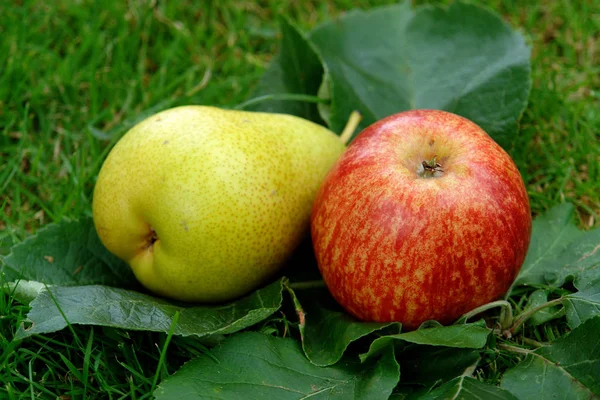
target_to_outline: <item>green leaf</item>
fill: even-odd
[[[559,306],[544,308],[532,315],[527,321],[527,323],[536,326],[543,324],[551,320],[564,316],[565,312],[563,307]],[[524,311],[530,310],[540,306],[548,302],[548,291],[540,289],[532,293],[529,298]]]
[[[333,310],[327,307],[327,302],[334,306],[328,295],[314,291],[310,295],[298,296],[306,315],[303,331],[303,348],[310,361],[316,365],[322,366],[333,365],[339,361],[349,345],[353,342],[374,332],[378,332],[385,328],[392,328],[399,332],[401,324],[395,323],[372,323],[360,322],[345,312]]]
[[[471,377],[461,376],[445,384],[423,396],[419,398],[423,400],[446,399],[483,400],[516,400],[517,398],[507,391],[492,385],[481,382]]]
[[[377,8],[367,11],[354,11],[318,27],[310,35],[324,62],[330,79],[328,89],[332,97],[331,114],[327,121],[332,131],[341,132],[352,110],[358,110],[363,116],[361,128],[399,111],[422,108],[442,109],[464,116],[478,124],[503,147],[510,148],[518,129],[518,121],[527,103],[530,87],[530,51],[522,35],[508,26],[499,15],[479,6],[456,2],[446,8],[425,6],[413,10],[408,1],[401,4]]]
[[[556,268],[551,265],[555,263],[556,259],[568,246],[571,242],[578,239],[583,233],[576,228],[571,222],[573,217],[574,209],[573,205],[569,203],[565,203],[556,206],[534,220],[532,226],[532,235],[527,255],[514,286],[521,285],[543,285],[547,283],[544,276],[547,268]]]
[[[441,346],[459,348],[469,348],[476,349],[484,347],[486,343],[491,330],[486,327],[483,321],[467,324],[422,328],[414,331],[393,335],[383,336],[373,341],[368,352],[360,356],[363,361],[378,353],[383,349],[390,345],[393,341],[400,341],[422,345]]]
[[[573,279],[574,286],[580,290],[576,293],[564,296],[562,301],[569,326],[575,328],[586,320],[600,314],[600,229],[588,231],[579,231],[572,222],[574,210],[573,205],[567,203],[555,207],[534,221],[530,249],[515,285],[531,285],[557,288],[563,285],[568,280]],[[564,311],[554,307],[549,309],[545,309],[535,314],[531,321],[535,326],[561,316]],[[547,295],[545,290],[538,290],[531,295],[528,308],[539,305],[547,301]]]
[[[576,293],[564,296],[562,302],[566,310],[567,323],[571,329],[574,329],[589,319],[600,316],[600,279],[597,279],[591,283],[587,283],[583,290],[581,290]]]
[[[585,281],[590,281],[600,277],[600,234],[600,229],[588,231],[579,231],[572,222],[574,210],[573,205],[566,203],[553,208],[533,222],[533,229],[530,247],[523,266],[516,280],[515,285],[543,285],[555,288],[562,286],[569,277],[574,277],[576,282],[581,277],[585,277]]]
[[[444,347],[420,345],[408,345],[397,357],[400,363],[400,368],[402,372],[402,384],[417,384],[425,386],[430,386],[442,382],[446,382],[457,377],[473,371],[480,358],[480,351],[475,349]]]
[[[45,290],[46,286],[42,283],[35,281],[31,281],[22,280],[15,282],[11,282],[6,284],[6,288],[10,293],[13,297],[24,304],[28,304],[44,290]]]
[[[282,300],[282,284],[280,280],[237,301],[222,306],[187,306],[177,305],[165,300],[134,291],[97,285],[68,287],[54,286],[42,291],[31,303],[31,309],[27,316],[32,325],[27,328],[21,326],[14,337],[20,339],[36,334],[58,331],[70,324],[100,325],[124,329],[168,332],[176,313],[181,312],[173,334],[185,336],[194,335],[200,337],[222,334],[230,334],[255,324],[265,319],[280,308]]]
[[[252,97],[256,97],[276,94],[303,94],[316,96],[323,77],[324,72],[321,60],[312,45],[297,28],[286,19],[282,18],[280,24],[282,35],[281,48],[280,52],[274,59],[259,83],[257,88]],[[323,122],[318,112],[316,104],[299,101],[292,101],[270,100],[248,107],[249,110],[296,115],[315,122]]]
[[[501,383],[501,387],[511,392],[519,399],[546,398],[577,399],[588,399],[600,396],[600,347],[598,339],[598,332],[600,332],[600,317],[596,317],[586,321],[568,334],[555,340],[549,345],[538,349],[528,354],[522,362],[507,371],[504,375]]]
[[[123,287],[134,287],[138,284],[128,265],[117,258],[107,251],[99,240],[91,218],[84,218],[80,220],[66,220],[58,224],[53,224],[39,230],[37,234],[14,246],[10,254],[4,258],[4,265],[1,271],[6,282],[21,280],[34,281],[52,285],[70,286],[99,284]]]
[[[355,362],[342,361],[334,366],[320,367],[313,365],[304,355],[298,342],[291,339],[272,337],[253,332],[247,332],[230,337],[212,350],[210,355],[203,355],[187,363],[177,372],[161,383],[154,394],[157,400],[176,399],[180,400],[193,399],[301,399],[310,398],[347,399],[388,399],[399,379],[399,367],[395,359],[393,349],[389,348],[377,362],[362,364]]]

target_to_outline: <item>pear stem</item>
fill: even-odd
[[[349,141],[359,124],[362,119],[362,115],[358,111],[354,110],[351,114],[345,127],[340,136],[340,140],[347,145]]]

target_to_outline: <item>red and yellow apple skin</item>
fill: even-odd
[[[413,110],[396,114],[376,122],[362,131],[330,171],[321,187],[314,204],[311,219],[311,232],[315,253],[322,276],[333,297],[350,313],[364,321],[401,321],[405,330],[417,329],[425,320],[436,320],[446,325],[470,310],[499,298],[509,289],[524,262],[531,236],[531,215],[527,193],[519,172],[509,155],[476,124],[455,114],[434,110]]]

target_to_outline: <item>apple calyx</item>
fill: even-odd
[[[419,174],[420,177],[427,178],[435,177],[437,172],[439,177],[441,173],[443,173],[442,165],[437,162],[437,154],[431,160],[427,161],[422,161],[422,165],[423,169]]]

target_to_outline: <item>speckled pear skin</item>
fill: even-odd
[[[288,115],[226,110],[205,106],[182,106],[161,112],[141,122],[124,135],[111,151],[101,168],[95,188],[93,202],[93,218],[99,237],[108,250],[127,262],[140,282],[156,294],[183,301],[198,302],[221,302],[237,298],[258,287],[274,274],[290,255],[308,231],[311,208],[319,186],[330,168],[345,149],[338,137],[326,128],[306,120]]]

